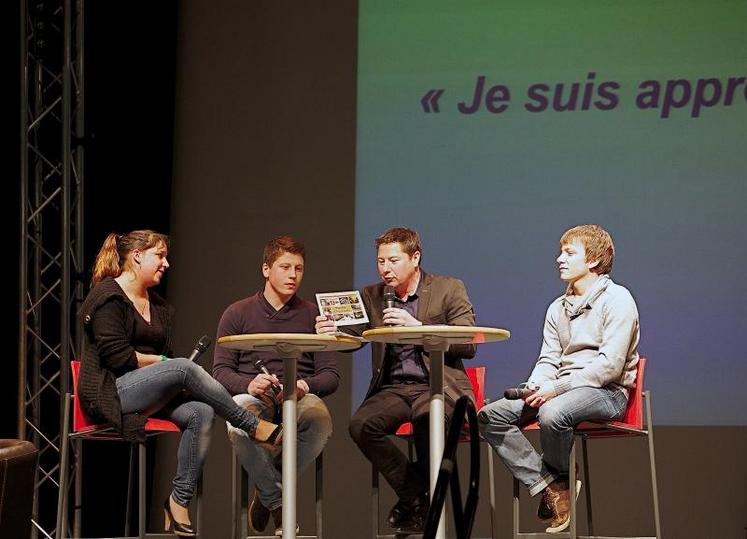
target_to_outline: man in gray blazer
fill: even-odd
[[[353,439],[367,458],[375,465],[395,491],[399,499],[389,514],[388,522],[399,532],[416,532],[422,530],[428,506],[428,419],[430,392],[429,383],[429,355],[421,346],[372,343],[372,380],[362,405],[353,415],[349,429]],[[378,271],[382,282],[365,287],[362,296],[370,321],[369,325],[348,326],[344,330],[359,335],[369,327],[394,326],[414,326],[434,324],[475,325],[474,313],[463,283],[455,278],[429,274],[420,269],[421,251],[420,238],[414,230],[403,228],[391,228],[376,239]],[[445,355],[444,384],[446,421],[453,410],[455,402],[462,395],[474,396],[462,363],[463,358],[469,359],[475,356],[475,345],[452,345]],[[413,463],[398,449],[390,437],[401,424],[412,421],[418,462]],[[337,330],[333,321],[321,316],[317,318],[316,329],[318,333],[329,333]],[[384,300],[385,290],[394,292],[394,307],[386,307]]]

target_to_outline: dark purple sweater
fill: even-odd
[[[315,333],[315,318],[319,312],[315,305],[294,295],[281,309],[276,311],[261,292],[234,303],[227,308],[222,316],[218,327],[217,338],[229,335],[257,333]],[[256,358],[261,358],[270,373],[276,375],[283,384],[283,361],[272,352],[240,351],[216,345],[213,366],[213,376],[233,395],[246,393],[249,384],[259,372],[253,364]],[[303,379],[308,385],[311,393],[321,397],[335,392],[339,384],[339,375],[334,352],[318,352],[316,353],[304,353],[299,359],[297,365],[298,379]]]

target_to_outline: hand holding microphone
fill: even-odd
[[[538,408],[548,401],[556,396],[554,385],[552,380],[543,382],[540,386],[535,384],[531,389],[524,384],[518,387],[506,389],[504,393],[504,398],[511,400],[523,399],[527,405],[534,408]]]
[[[212,342],[212,341],[207,335],[203,335],[195,344],[191,354],[186,358],[190,361],[194,362],[208,349]],[[159,356],[161,362],[171,359],[164,355]],[[136,354],[140,354],[138,351]]]
[[[531,396],[537,391],[537,387],[528,387],[526,383],[524,383],[514,388],[507,388],[504,392],[504,398],[508,400],[514,400],[525,399]]]
[[[383,320],[385,325],[397,325],[392,321],[390,320],[390,316],[391,311],[386,310],[395,308],[395,303],[396,297],[394,288],[391,286],[385,286],[384,289],[382,301],[382,308]]]
[[[524,388],[518,387],[516,388],[509,388],[504,391],[504,398],[508,400],[515,400],[524,399],[532,395],[535,391],[534,389]]]
[[[280,396],[282,392],[282,389],[280,385],[273,381],[277,379],[276,377],[269,372],[261,358],[258,358],[253,361],[255,367],[263,374],[272,379],[269,382],[269,388],[275,398]],[[251,389],[252,384],[250,384]]]
[[[383,296],[383,309],[390,308],[394,308],[395,304],[396,297],[394,288],[391,286],[385,286]]]
[[[382,304],[383,320],[384,324],[388,326],[418,326],[423,324],[406,310],[397,306],[395,290],[392,286],[385,286],[384,291]]]

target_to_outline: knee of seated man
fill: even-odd
[[[349,432],[352,439],[359,445],[365,445],[368,440],[375,438],[381,434],[373,424],[372,422],[356,416],[354,415],[349,424]]]
[[[247,393],[233,395],[234,402],[241,407],[249,411],[251,414],[256,415],[263,419],[270,421],[274,418],[275,412],[274,406],[262,399]]]
[[[350,422],[348,428],[349,433],[352,438],[357,444],[361,439],[364,423],[363,421],[355,417],[353,417]]]
[[[301,400],[304,404],[302,408],[299,412],[299,430],[313,431],[321,435],[330,436],[332,431],[332,419],[329,411],[322,399],[315,395],[307,395]]]
[[[234,446],[238,444],[251,443],[251,440],[246,432],[240,429],[234,427],[227,423],[227,432],[229,440]]]
[[[478,426],[481,431],[490,425],[499,426],[507,425],[512,422],[509,411],[516,401],[513,401],[502,398],[500,400],[487,404],[481,408],[477,415],[478,419]]]
[[[538,414],[538,418],[541,428],[562,429],[573,428],[574,426],[571,419],[562,405],[558,405],[553,399],[544,403],[539,409]]]

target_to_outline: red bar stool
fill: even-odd
[[[68,450],[70,441],[76,442],[78,455],[82,456],[82,440],[104,440],[126,442],[110,425],[95,423],[85,415],[78,398],[78,384],[80,372],[80,361],[75,360],[70,362],[73,385],[73,394],[67,393],[64,403],[63,425],[61,443],[60,484],[59,490],[56,538],[66,537],[68,484],[69,478]],[[137,445],[138,453],[138,538],[146,538],[146,450],[145,443],[130,442],[132,451]],[[181,432],[178,426],[170,421],[154,418],[148,418],[145,425],[146,436],[149,437],[170,432]],[[132,475],[132,459],[131,457],[127,501],[126,518],[124,535],[129,537],[129,524]],[[201,482],[197,490],[196,529],[199,537]],[[72,432],[70,426],[70,411],[71,403],[73,410]]]
[[[519,482],[514,478],[513,485],[513,539],[525,537],[567,537],[571,539],[595,537],[592,514],[592,493],[587,454],[587,439],[641,436],[647,437],[653,500],[654,521],[657,539],[661,539],[661,531],[656,474],[650,391],[643,391],[645,370],[647,360],[641,356],[638,364],[635,385],[630,394],[625,415],[620,421],[589,421],[578,424],[574,430],[574,436],[581,439],[584,476],[586,483],[586,502],[588,535],[580,536],[577,531],[577,519],[576,486],[575,481],[569,481],[571,504],[571,514],[569,532],[551,534],[547,533],[520,533],[519,508]],[[570,456],[569,477],[576,477],[576,444],[574,440]],[[522,431],[539,429],[539,423],[534,421],[522,427]],[[625,535],[630,539],[644,539]]]

